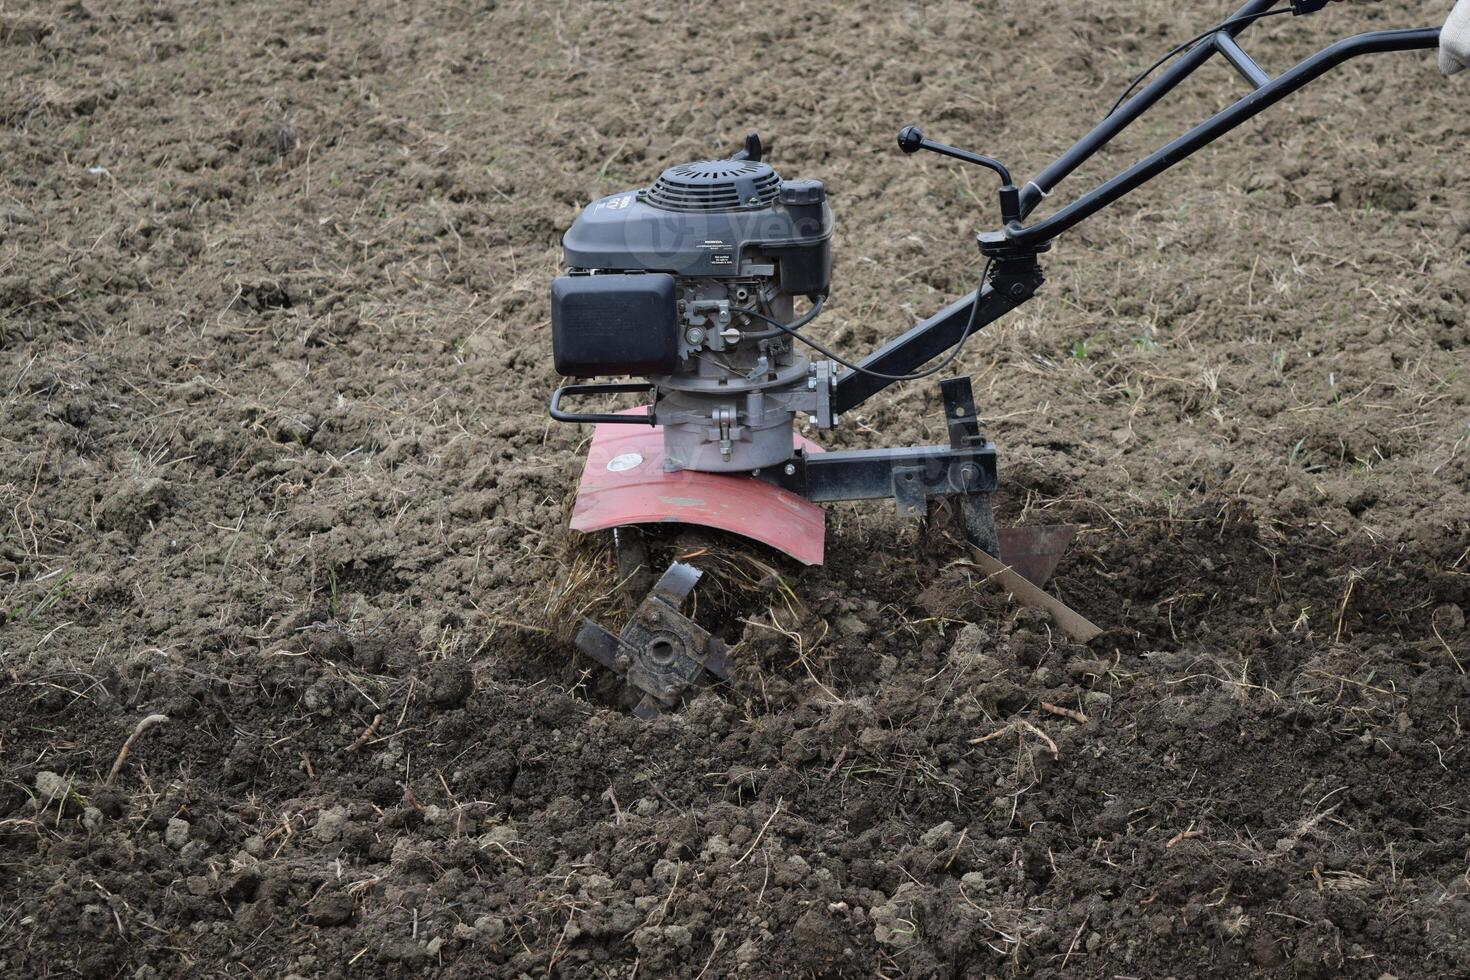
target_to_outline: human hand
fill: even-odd
[[[1441,31],[1438,63],[1442,74],[1450,75],[1470,67],[1470,0],[1457,0]]]

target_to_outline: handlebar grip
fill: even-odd
[[[558,422],[579,423],[644,424],[655,426],[654,414],[651,410],[644,416],[625,414],[599,413],[576,413],[563,411],[560,404],[563,396],[644,392],[652,390],[653,386],[645,382],[628,382],[607,384],[578,384],[559,387],[551,395],[548,408],[550,417]]]

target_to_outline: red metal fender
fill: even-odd
[[[569,526],[584,533],[625,525],[674,522],[711,527],[745,536],[782,552],[807,565],[821,565],[824,559],[825,515],[823,508],[787,491],[752,477],[687,471],[664,472],[663,427],[606,423],[595,426]],[[795,446],[809,454],[822,452],[822,448],[794,433]],[[643,414],[641,407],[624,414]]]

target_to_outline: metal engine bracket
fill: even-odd
[[[673,561],[617,636],[586,618],[574,641],[579,650],[624,678],[630,687],[644,695],[633,713],[647,721],[678,705],[687,690],[706,684],[706,672],[724,680],[729,677],[728,647],[679,611],[703,574],[691,565]]]

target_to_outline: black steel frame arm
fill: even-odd
[[[895,382],[894,377],[912,372],[959,343],[968,332],[974,334],[1031,298],[1044,282],[1044,276],[1034,254],[997,259],[991,266],[988,280],[977,293],[971,293],[930,317],[863,358],[858,364],[864,371],[845,370],[840,376],[832,396],[832,410],[838,413],[846,412]]]

